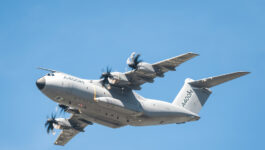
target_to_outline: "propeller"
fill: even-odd
[[[69,108],[70,107],[62,104],[59,104],[58,106],[60,109],[60,113],[64,112],[68,112],[67,111]]]
[[[55,114],[51,114],[51,118],[50,118],[46,121],[45,126],[47,129],[47,133],[49,134],[51,130],[52,132],[54,128],[54,124],[58,124],[59,123],[55,120],[56,116]]]
[[[137,69],[139,63],[143,61],[138,58],[142,55],[138,54],[137,55],[134,51],[127,60],[127,62],[128,66],[132,69]]]
[[[102,81],[102,85],[110,84],[109,83],[108,78],[113,78],[113,76],[111,74],[111,69],[108,67],[107,66],[106,72],[102,73],[102,76],[101,74],[100,79],[104,79]]]

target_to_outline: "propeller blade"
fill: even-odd
[[[138,64],[142,62],[143,61],[139,59],[141,55],[140,54],[134,55],[137,53],[133,52],[129,58],[127,59],[127,63],[130,68],[133,69],[137,69],[138,68]]]
[[[111,72],[111,68],[107,67],[107,73],[109,74]]]
[[[54,124],[58,124],[59,123],[55,120],[56,116],[56,115],[52,113],[51,116],[51,118],[47,119],[46,123],[45,121],[45,127],[47,128],[47,132],[49,135],[50,131],[53,131],[54,127]]]
[[[143,61],[138,59],[140,58],[139,57],[142,55],[138,54],[137,54],[134,60],[134,62],[136,66],[141,62]]]
[[[102,82],[101,82],[104,87],[106,84],[110,84],[109,83],[108,79],[110,78],[114,78],[113,77],[111,74],[111,68],[107,67],[106,70],[106,72],[103,72],[100,77],[100,79],[103,79]]]
[[[60,109],[60,113],[64,112],[68,112],[67,111],[69,108],[70,107],[62,104],[59,104],[58,106]]]

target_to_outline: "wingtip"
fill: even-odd
[[[64,146],[64,144],[60,143],[57,141],[56,142],[55,140],[54,145],[60,146]]]
[[[233,74],[239,77],[244,76],[251,73],[252,72],[242,71],[237,71],[239,72],[230,73]]]
[[[187,53],[195,56],[199,56],[199,54],[191,52],[189,52]]]
[[[240,71],[237,73],[241,73],[242,75],[246,75],[251,73],[252,72],[244,71]]]

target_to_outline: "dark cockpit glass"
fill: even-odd
[[[47,76],[54,76],[54,73],[48,73]]]

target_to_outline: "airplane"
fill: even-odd
[[[146,98],[136,93],[135,90],[140,90],[143,83],[153,83],[155,77],[164,77],[164,73],[170,71],[174,71],[177,66],[199,55],[191,52],[151,64],[143,61],[139,59],[140,55],[133,52],[127,60],[127,63],[131,70],[126,72],[112,72],[109,67],[98,80],[91,80],[79,78],[65,73],[49,69],[39,68],[50,72],[37,80],[36,84],[39,90],[50,99],[57,103],[62,110],[71,114],[70,118],[57,118],[54,114],[46,121],[45,125],[48,133],[56,129],[61,129],[62,131],[56,140],[54,144],[63,146],[71,140],[74,136],[80,132],[84,132],[85,127],[94,123],[100,124],[112,128],[117,128],[129,125],[134,126],[148,126],[152,125],[177,124],[198,120],[201,118],[198,114],[212,92],[210,88],[223,83],[250,73],[251,72],[237,72],[196,80],[188,78],[186,79],[182,88],[175,98],[171,103],[153,99]]]

